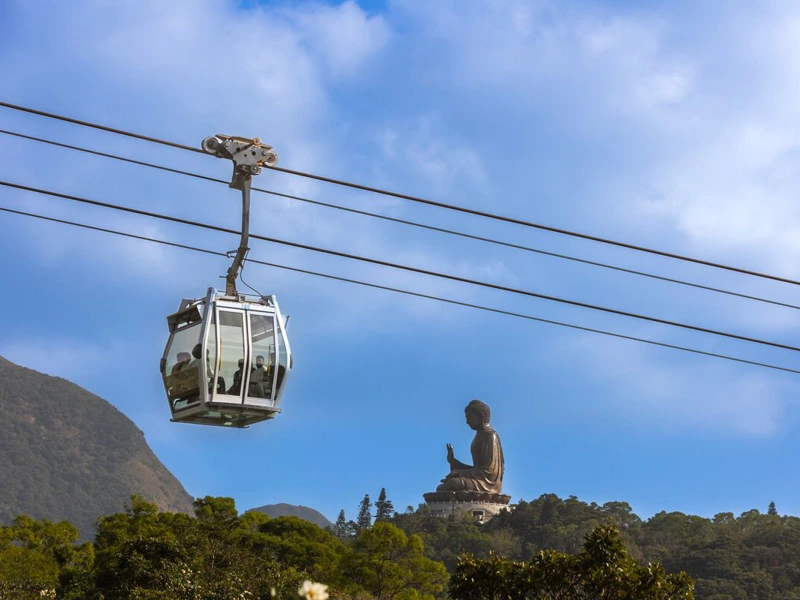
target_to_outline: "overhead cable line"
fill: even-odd
[[[568,328],[691,353],[800,375],[800,370],[696,349],[618,333],[533,316],[515,312],[392,287],[274,263],[248,258],[246,262],[358,285],[465,307]],[[130,233],[7,208],[0,206],[0,211],[106,233],[227,258],[226,253]]]
[[[440,278],[559,303],[680,328],[778,348],[800,352],[800,347],[780,343],[669,320],[574,300],[557,297],[531,291],[467,278],[454,275],[357,255],[269,237],[251,234],[251,238],[338,257]],[[118,205],[4,181],[0,181],[0,185],[59,198],[108,208],[226,233],[241,235],[239,231],[209,224]]]
[[[184,150],[205,154],[201,149],[149,136],[138,134],[115,128],[51,113],[0,101],[0,106],[11,109],[78,125],[138,139]]]
[[[441,202],[328,177],[280,167],[266,167],[284,173],[401,199],[485,218],[614,246],[738,273],[800,286],[800,281],[752,270],[629,243],[516,218]],[[0,106],[11,109],[66,122],[184,150],[204,154],[201,149],[162,139],[127,131],[31,108],[0,101]]]
[[[387,221],[479,241],[588,265],[686,286],[754,301],[800,310],[800,306],[788,303],[660,275],[540,249],[468,233],[370,212],[261,188],[251,187],[253,191],[333,209]],[[184,170],[164,166],[87,148],[11,131],[0,129],[0,134],[6,135],[54,146],[181,175],[199,179],[229,185],[228,181]]]

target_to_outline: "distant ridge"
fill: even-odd
[[[322,513],[312,508],[299,505],[293,505],[285,503],[273,504],[251,509],[251,511],[258,511],[266,514],[271,517],[291,516],[295,516],[315,524],[324,529],[333,525]]]
[[[107,401],[64,379],[50,376],[17,365],[0,357],[0,519],[5,525],[20,514],[55,521],[68,520],[79,528],[84,539],[93,538],[96,518],[121,511],[134,493],[158,504],[161,509],[178,512],[193,512],[192,500],[180,483],[153,453],[135,424]]]

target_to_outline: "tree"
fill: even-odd
[[[767,514],[771,516],[778,516],[778,514],[774,501],[769,503],[769,505]]]
[[[354,538],[358,535],[359,530],[358,526],[356,522],[352,520],[348,520],[346,524],[346,534],[349,539]]]
[[[333,533],[338,539],[343,540],[347,539],[349,536],[348,531],[348,527],[347,522],[345,516],[345,511],[341,509],[337,519],[332,529]]]
[[[371,510],[372,504],[367,493],[362,500],[359,507],[359,512],[356,521],[356,528],[358,533],[370,527],[371,525]]]
[[[27,598],[26,594],[36,592],[33,596],[40,597],[39,592],[60,588],[59,598],[69,598],[66,587],[75,588],[74,581],[89,574],[94,558],[92,543],[78,544],[79,530],[68,522],[53,523],[45,519],[39,521],[23,515],[15,518],[11,527],[0,527],[0,598]],[[82,597],[89,597],[85,592]]]
[[[394,515],[394,508],[392,502],[388,500],[385,488],[382,488],[378,499],[375,504],[376,512],[375,521],[387,521]]]
[[[336,585],[343,584],[339,577],[339,565],[348,548],[331,533],[314,524],[294,516],[271,518],[259,527],[259,534],[251,537],[250,547],[258,554],[268,553],[275,556],[284,566],[297,568],[305,572],[314,580]]]
[[[441,593],[447,580],[447,572],[444,565],[426,557],[424,545],[421,538],[416,535],[407,536],[403,531],[390,523],[378,522],[372,527],[361,531],[355,541],[352,554],[344,560],[344,573],[361,586],[377,600],[401,600],[424,597],[430,597]]]
[[[234,598],[269,598],[271,588],[275,587],[280,597],[289,597],[306,575],[292,565],[281,564],[273,548],[265,553],[262,548],[269,545],[271,531],[261,532],[281,525],[263,515],[251,512],[239,517],[232,499],[206,497],[195,502],[196,518],[187,515],[160,512],[155,505],[134,497],[125,512],[100,519],[95,545],[97,551],[94,584],[104,600],[214,600]],[[86,600],[94,597],[86,593],[65,598]]]
[[[59,571],[58,565],[53,559],[38,551],[16,546],[11,546],[0,552],[0,582],[20,584],[26,582],[37,585],[39,589],[49,589],[57,587]]]
[[[694,583],[686,573],[668,575],[660,564],[639,565],[630,557],[616,527],[608,525],[598,527],[586,536],[583,552],[575,556],[553,550],[542,551],[529,562],[515,562],[493,555],[486,559],[474,559],[468,556],[462,558],[451,581],[450,594],[456,600],[492,600],[496,598],[568,598],[576,600],[692,600],[694,596]]]

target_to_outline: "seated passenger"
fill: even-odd
[[[202,355],[202,344],[197,343],[192,350],[192,358],[186,366],[189,367],[199,367],[199,360]],[[206,356],[206,362],[207,370],[206,372],[209,382],[213,381],[214,372],[210,357],[210,349],[207,349]]]
[[[191,359],[191,355],[187,352],[180,352],[176,355],[177,363],[171,368],[170,375],[166,377],[167,390],[171,399],[179,400],[186,399],[197,394],[196,370],[190,369]]]
[[[244,359],[239,359],[238,364],[239,369],[234,372],[232,386],[228,389],[227,394],[232,395],[239,395],[241,392],[241,388],[243,373]]]
[[[191,356],[188,352],[179,352],[176,357],[177,361],[175,365],[171,368],[171,375],[174,375],[180,371],[184,367],[190,362]]]
[[[192,360],[190,361],[193,365],[197,363],[201,357],[202,353],[202,344],[197,343],[192,350]]]
[[[265,368],[264,361],[264,357],[260,355],[256,357],[256,366],[252,371],[250,377],[250,383],[248,391],[248,395],[252,397],[263,398],[267,398],[271,397],[271,390],[272,386],[271,377],[271,365]]]

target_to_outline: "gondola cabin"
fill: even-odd
[[[274,417],[280,410],[278,405],[292,365],[291,351],[286,333],[286,321],[281,314],[275,297],[230,296],[210,288],[207,297],[199,300],[182,300],[179,311],[167,317],[170,334],[160,365],[161,372],[173,420],[177,422],[242,428]]]

